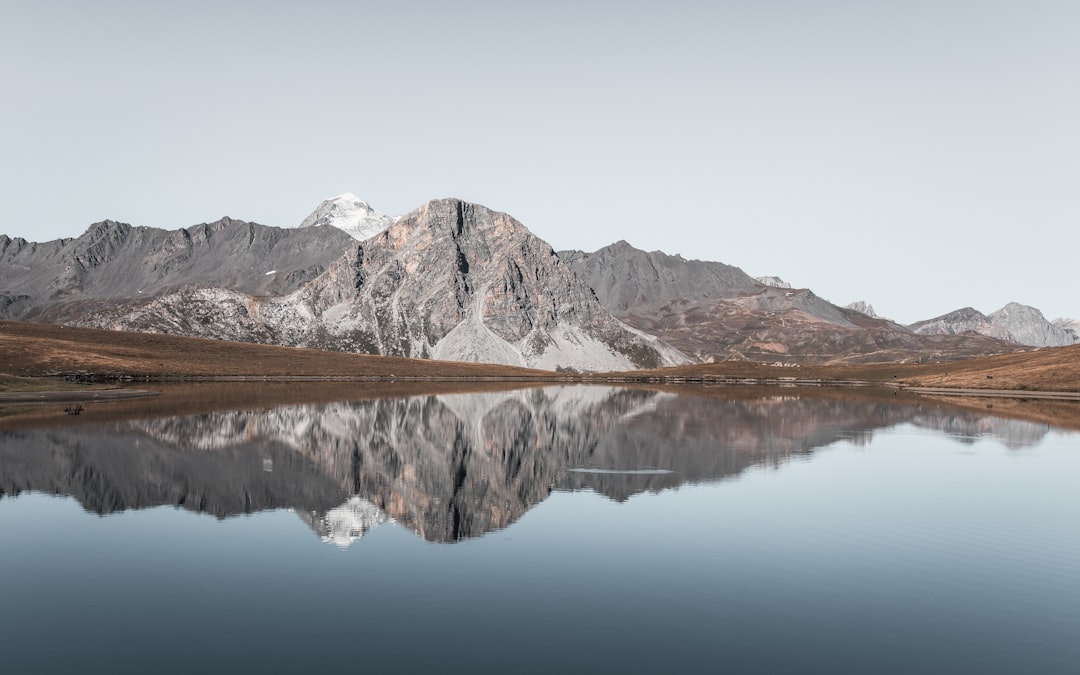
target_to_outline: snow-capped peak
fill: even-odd
[[[367,203],[350,192],[325,199],[298,227],[324,226],[329,225],[339,228],[358,240],[365,240],[377,234],[396,222],[397,218],[376,211]]]

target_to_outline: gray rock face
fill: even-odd
[[[581,370],[613,370],[683,363],[687,358],[673,348],[616,320],[602,307],[588,287],[557,257],[549,246],[508,215],[449,198],[428,203],[329,263],[322,274],[285,295],[258,297],[234,287],[186,287],[143,302],[129,302],[81,315],[74,323],[85,326],[170,333],[391,355],[496,363],[547,368],[571,367]],[[345,236],[334,229],[312,227],[295,232],[325,232]]]
[[[38,244],[0,235],[0,318],[64,321],[114,303],[153,297],[188,286],[227,288],[250,295],[279,295],[289,293],[318,276],[350,247],[353,239],[339,230],[286,230],[226,218],[175,232],[108,221],[93,224],[81,237]]]
[[[623,240],[592,253],[577,251],[562,251],[558,255],[591,286],[604,306],[618,316],[629,314],[647,315],[655,312],[673,299],[681,299],[696,303],[716,301],[759,290],[761,285],[738,268],[721,263],[686,259],[656,251],[648,253],[633,247]]]
[[[927,335],[959,335],[965,333],[975,333],[999,339],[1016,344],[1037,347],[1047,347],[1066,346],[1080,342],[1076,334],[1065,327],[1049,322],[1038,309],[1017,303],[1011,303],[987,316],[970,307],[965,308],[928,320],[915,323],[909,327],[917,333]]]

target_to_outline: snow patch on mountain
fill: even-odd
[[[754,279],[764,285],[777,288],[785,289],[789,289],[793,288],[791,284],[776,276],[761,276]]]
[[[300,228],[319,226],[332,226],[342,230],[357,240],[363,241],[381,232],[397,221],[398,217],[387,215],[374,210],[369,204],[350,192],[324,200],[300,225]]]
[[[846,305],[845,308],[858,312],[872,318],[880,318],[875,312],[871,304],[865,301],[860,300]]]

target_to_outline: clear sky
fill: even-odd
[[[279,226],[296,226],[324,198],[349,190],[388,214],[405,213],[431,198],[457,196],[510,213],[556,248],[594,250],[622,238],[641,248],[738,265],[752,275],[777,275],[840,304],[865,298],[882,314],[907,323],[969,305],[988,313],[1013,300],[1041,308],[1048,317],[1080,317],[1080,5],[1076,0],[789,1],[537,2],[67,2],[0,0],[0,233],[40,241],[80,235],[90,223],[107,218],[171,229],[229,216]]]

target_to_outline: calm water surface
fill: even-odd
[[[7,673],[321,672],[418,672],[1080,673],[1080,436],[1039,424],[924,404],[775,395],[726,400],[605,388],[568,387],[494,394],[435,396],[229,412],[0,433],[0,662]]]

